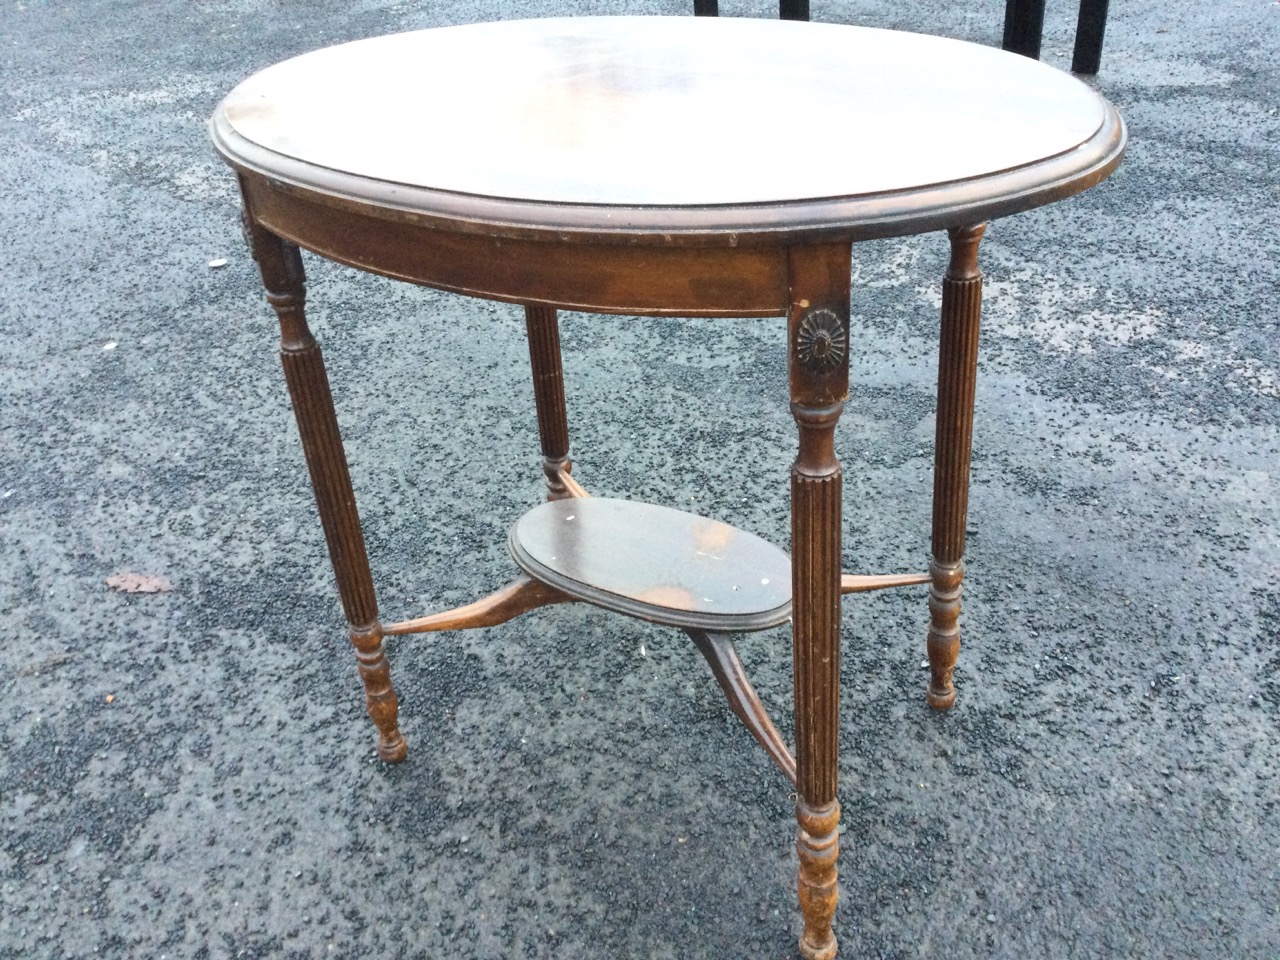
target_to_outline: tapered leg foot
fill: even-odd
[[[976,259],[985,224],[950,229],[951,259],[944,280],[940,339],[929,607],[931,617],[926,641],[931,674],[926,701],[936,709],[949,709],[957,699],[952,679],[960,646],[959,616],[961,612],[973,419],[982,292],[982,276]]]
[[[927,638],[927,649],[931,674],[927,694],[927,703],[936,709],[948,709],[954,705],[956,697],[952,676],[958,657],[960,642],[958,622],[962,607],[961,592],[964,570],[963,563],[945,564],[935,562],[930,566],[931,581],[929,595],[930,625]]]
[[[543,469],[548,489],[547,500],[557,500],[575,496],[574,483],[567,478],[572,469],[561,350],[557,311],[551,308],[526,305],[526,322],[537,416],[543,459]]]
[[[407,741],[398,729],[398,699],[391,681],[389,663],[384,653],[382,629],[376,624],[372,628],[363,630],[351,629],[351,639],[356,651],[358,670],[364,685],[366,708],[378,732],[377,751],[380,758],[386,763],[400,763],[407,756]]]
[[[841,611],[842,472],[834,447],[834,432],[848,394],[851,251],[848,243],[794,248],[788,252],[791,289],[789,370],[791,409],[799,431],[799,449],[791,470],[792,556],[792,625],[796,744],[798,890],[804,925],[799,947],[804,960],[832,960],[837,949],[832,923],[838,895],[837,876],[839,806],[836,799],[838,778]]]
[[[385,742],[380,738],[377,750],[380,759],[389,764],[398,764],[406,758],[408,746],[405,738],[397,730],[395,734],[397,739],[390,742]]]
[[[323,529],[365,691],[366,707],[378,731],[378,751],[383,760],[394,763],[404,759],[408,747],[397,726],[398,705],[382,643],[382,629],[378,621],[376,597],[354,493],[321,351],[307,324],[304,311],[305,289],[303,266],[297,246],[271,233],[246,214],[244,224],[251,249],[260,270],[269,301],[278,316],[281,330],[281,359]]]
[[[837,944],[832,928],[837,899],[838,828],[841,810],[837,801],[815,810],[801,803],[797,803],[796,816],[798,825],[797,848],[800,864],[798,890],[804,925],[799,944],[800,953],[804,960],[831,960],[836,956]]]

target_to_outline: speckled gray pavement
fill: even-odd
[[[411,756],[395,769],[377,762],[276,356],[274,326],[240,236],[232,176],[209,147],[204,123],[220,96],[250,72],[290,55],[352,38],[446,23],[564,13],[687,13],[677,0],[382,2],[24,0],[0,11],[0,958],[788,958],[797,934],[789,788],[733,718],[684,635],[580,606],[546,608],[499,629],[396,640],[390,649]],[[918,590],[849,598],[845,606],[840,937],[845,958],[1276,958],[1280,955],[1279,604],[1280,310],[1280,6],[1271,0],[1115,2],[1098,83],[1132,125],[1129,159],[1112,181],[1072,201],[993,224],[983,250],[988,282],[975,446],[965,633],[954,712],[935,714],[923,703],[925,602]],[[393,620],[464,602],[510,578],[504,529],[540,496],[534,420],[519,310],[381,281],[309,258],[311,318],[326,348],[385,616]],[[793,427],[786,408],[781,321],[652,321],[567,315],[563,334],[578,473],[593,491],[705,511],[785,544]],[[917,570],[926,564],[936,315],[946,242],[935,235],[857,248],[853,398],[838,435],[846,470],[846,563],[859,571]],[[814,0],[815,17],[999,42],[1003,2]],[[745,639],[742,654],[789,736],[789,637],[778,630]],[[1068,64],[1075,3],[1051,3],[1045,59]],[[103,582],[124,570],[169,577],[172,593],[125,596]],[[803,131],[779,131],[775,141],[724,149],[818,149]],[[771,4],[722,2],[727,14],[770,15]]]

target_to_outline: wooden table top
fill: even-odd
[[[604,17],[510,21],[441,28],[358,41],[305,54],[261,71],[240,84],[219,106],[213,122],[215,144],[233,164],[307,189],[401,211],[568,228],[660,230],[776,228],[779,221],[814,226],[896,221],[881,234],[936,227],[940,209],[956,221],[1015,211],[1083,189],[1110,173],[1123,151],[1124,127],[1114,109],[1087,85],[1052,67],[996,49],[937,37],[839,25],[733,18]]]

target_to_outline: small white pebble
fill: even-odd
[[[213,269],[219,269],[227,266],[229,261],[224,258],[217,258],[209,261],[208,266]]]

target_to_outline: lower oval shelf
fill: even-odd
[[[791,568],[788,554],[761,538],[721,522],[653,504],[602,498],[580,498],[548,502],[526,513],[511,528],[508,544],[514,560],[528,575],[583,601],[620,613],[671,626],[738,632],[766,629],[784,623],[791,614]]]

